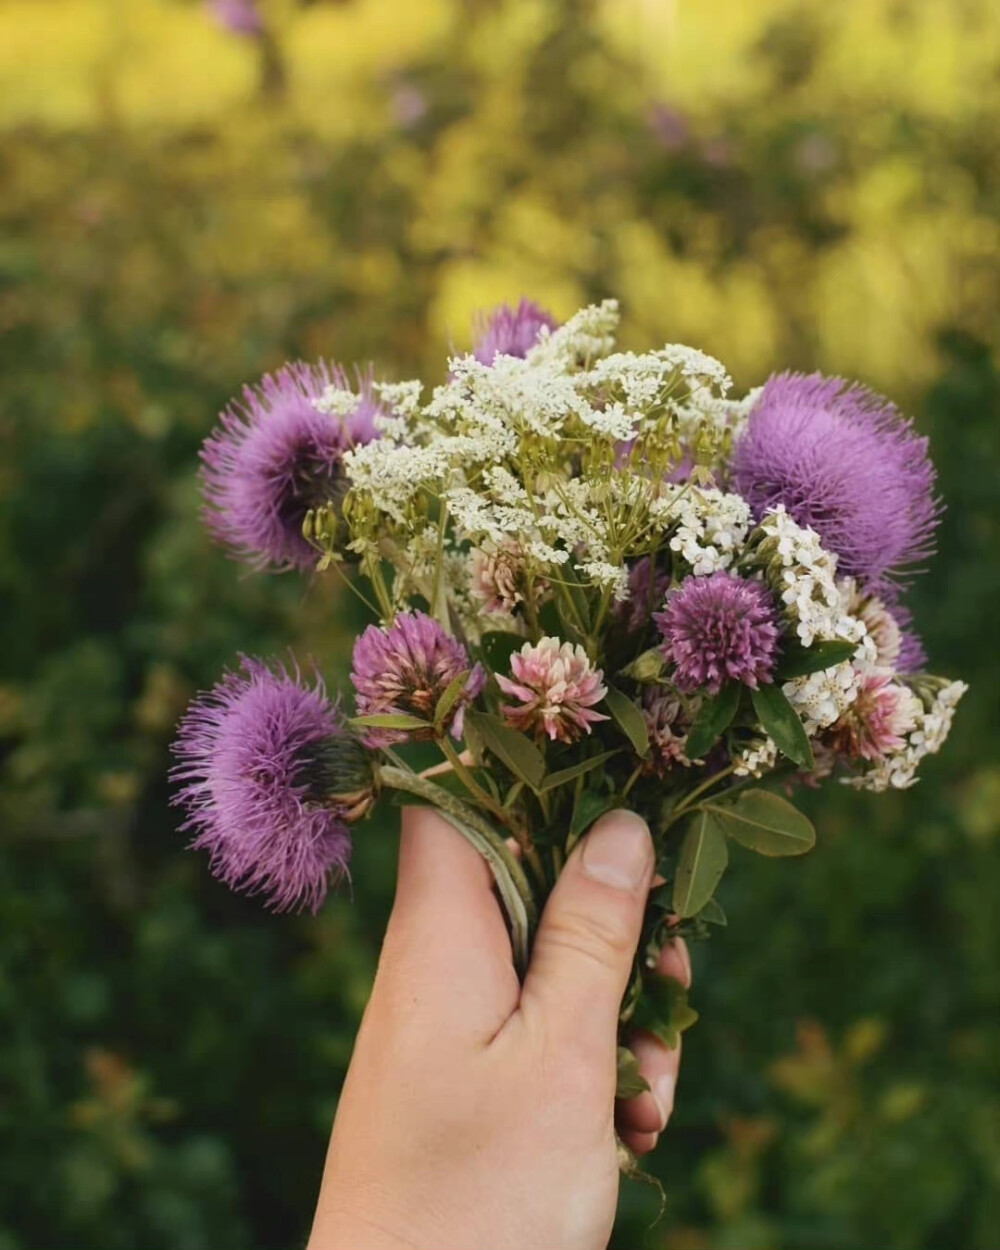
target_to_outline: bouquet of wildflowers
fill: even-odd
[[[670,1046],[694,1016],[680,987],[651,975],[663,942],[678,932],[702,935],[726,918],[714,896],[733,841],[767,856],[799,855],[814,845],[813,826],[786,796],[829,777],[871,791],[911,786],[922,757],[940,748],[965,685],[929,675],[903,599],[907,571],[929,554],[940,510],[925,441],[885,398],[836,379],[782,373],[738,400],[723,365],[696,349],[671,345],[643,353],[615,351],[616,302],[586,308],[562,325],[526,300],[479,323],[475,351],[449,360],[447,379],[426,397],[420,382],[380,382],[327,365],[288,365],[227,409],[202,452],[207,524],[218,538],[255,565],[338,577],[368,599],[374,619],[354,645],[351,699],[330,700],[321,679],[249,658],[191,706],[176,740],[178,800],[214,872],[232,887],[260,894],[277,910],[317,906],[348,869],[353,831],[388,791],[437,808],[488,860],[509,927],[516,964],[524,968],[541,907],[574,844],[605,810],[626,805],[646,818],[655,841],[659,876],[620,1020],[653,1031]],[[620,1049],[620,1093],[642,1087],[633,1057]],[[440,768],[416,771],[411,744],[436,746]]]

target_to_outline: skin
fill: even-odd
[[[569,859],[545,908],[524,985],[514,971],[509,941],[486,864],[453,828],[428,808],[404,812],[397,894],[370,1000],[364,1016],[334,1124],[309,1250],[602,1250],[610,1236],[620,1184],[614,1130],[640,1155],[652,1149],[671,1112],[681,1051],[669,1051],[647,1033],[631,1041],[651,1090],[617,1105],[614,1100],[618,1012],[634,956],[655,864],[647,827],[633,812],[615,811],[601,818]],[[659,970],[690,984],[690,964],[683,941],[665,947]]]

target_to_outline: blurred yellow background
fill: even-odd
[[[362,619],[324,582],[246,577],[212,548],[198,525],[197,448],[229,395],[290,357],[370,361],[386,376],[442,378],[448,346],[466,346],[476,312],[527,294],[563,317],[594,298],[619,297],[627,345],[687,341],[722,358],[742,389],[787,366],[846,374],[893,395],[930,437],[948,507],[932,569],[912,600],[935,669],[972,683],[950,743],[914,792],[881,798],[826,791],[812,801],[821,846],[799,865],[735,863],[722,892],[732,928],[695,954],[699,1025],[689,1036],[676,1122],[654,1161],[669,1197],[660,1223],[650,1194],[626,1185],[614,1246],[668,1250],[994,1250],[1000,1189],[1000,865],[996,645],[1000,388],[1000,7],[988,0],[198,0],[0,0],[0,1036],[0,1250],[259,1250],[304,1240],[333,1108],[371,977],[394,881],[392,828],[367,827],[358,840],[353,889],[314,918],[274,918],[219,888],[179,838],[167,799],[168,745],[179,710],[241,650],[316,655],[336,683]]]

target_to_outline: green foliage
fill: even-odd
[[[687,1036],[675,1120],[652,1163],[669,1197],[660,1224],[655,1197],[626,1184],[614,1245],[667,1250],[794,1246],[812,1250],[991,1250],[998,1197],[1000,778],[996,701],[998,317],[1000,174],[993,7],[882,3],[637,6],[671,24],[641,37],[636,6],[569,3],[449,5],[406,5],[372,37],[371,3],[275,5],[290,94],[255,102],[253,48],[207,29],[196,4],[135,2],[123,37],[178,54],[157,23],[189,22],[190,45],[211,37],[215,71],[178,93],[170,65],[95,46],[106,4],[0,5],[0,882],[0,1245],[5,1250],[252,1250],[304,1242],[334,1107],[375,964],[394,879],[393,829],[361,825],[349,892],[313,918],[271,917],[212,882],[167,807],[168,740],[184,702],[241,652],[311,655],[337,687],[363,616],[336,578],[247,577],[210,547],[197,521],[196,453],[216,411],[245,382],[292,356],[371,360],[400,377],[425,373],[474,308],[527,292],[564,314],[590,297],[621,294],[635,343],[685,339],[736,363],[746,385],[779,364],[858,376],[900,397],[931,442],[948,508],[931,574],[914,588],[914,611],[938,670],[971,682],[947,750],[912,792],[875,798],[827,788],[810,803],[821,846],[778,866],[734,843],[719,894],[698,915],[733,922],[693,950],[698,1027]],[[583,790],[571,821],[579,834],[603,811],[601,794]],[[405,121],[396,94],[417,91],[426,111]]]

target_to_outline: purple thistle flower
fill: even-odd
[[[258,37],[263,33],[264,27],[263,19],[253,0],[209,0],[205,7],[217,23],[233,33],[245,36]]]
[[[912,675],[925,671],[927,662],[927,654],[920,638],[913,626],[912,614],[908,607],[900,603],[892,603],[888,609],[900,630],[899,652],[895,666],[897,673],[905,675]]]
[[[432,722],[439,698],[460,673],[468,671],[468,677],[446,720],[445,726],[457,740],[462,735],[465,709],[480,693],[486,681],[485,671],[479,663],[473,667],[466,651],[435,619],[421,612],[399,614],[388,629],[370,625],[358,639],[353,650],[351,678],[357,694],[358,715],[407,713]],[[408,731],[375,729],[366,733],[366,742],[374,748],[406,740],[410,735]],[[414,734],[414,738],[431,738],[434,731],[429,727]]]
[[[668,596],[665,610],[654,617],[664,639],[662,653],[675,667],[674,681],[679,690],[690,693],[703,687],[714,696],[726,681],[739,681],[753,689],[771,681],[778,648],[779,629],[772,597],[764,584],[744,580],[731,573],[720,571],[705,577],[690,577]]]
[[[733,452],[732,472],[736,489],[747,499],[759,519],[766,509],[782,503],[798,524],[815,528],[825,546],[839,556],[838,572],[859,578],[868,589],[877,589],[906,567],[930,554],[941,505],[934,495],[935,471],[927,456],[927,443],[889,401],[860,386],[818,375],[782,374],[771,376]]]
[[[319,679],[312,689],[280,666],[274,669],[253,658],[241,657],[241,671],[227,673],[214,689],[195,698],[180,725],[173,750],[178,762],[170,776],[182,786],[172,801],[188,811],[181,831],[194,830],[193,848],[208,850],[212,873],[231,887],[251,894],[263,893],[274,911],[308,907],[315,913],[325,897],[330,879],[338,880],[347,872],[352,842],[345,820],[359,817],[373,799],[373,774],[362,747],[348,732]]]
[[[234,402],[221,414],[219,426],[206,441],[201,452],[205,521],[214,537],[260,569],[268,564],[280,569],[314,567],[319,554],[302,536],[302,524],[308,509],[339,502],[348,489],[341,465],[344,453],[354,445],[367,443],[376,436],[374,420],[381,410],[373,394],[370,374],[360,377],[360,404],[348,419],[318,411],[315,404],[329,385],[344,390],[350,388],[342,368],[322,362],[311,366],[299,361],[264,377],[258,386],[244,388],[242,402]]]
[[[515,310],[503,303],[486,316],[481,316],[476,320],[473,354],[481,364],[492,365],[497,354],[524,358],[528,352],[538,341],[542,329],[555,329],[558,323],[549,313],[528,298],[522,298]]]

